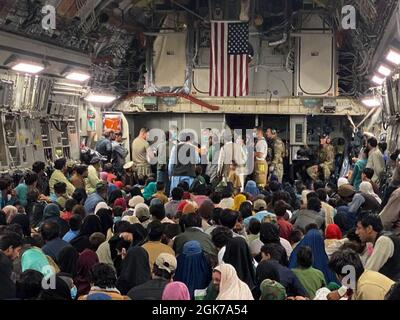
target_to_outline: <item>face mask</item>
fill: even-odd
[[[74,299],[76,298],[77,294],[77,287],[75,286],[71,288],[71,298]]]

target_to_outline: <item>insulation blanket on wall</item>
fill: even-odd
[[[180,87],[184,86],[185,80],[185,73],[187,61],[186,58],[186,42],[187,36],[186,31],[182,33],[177,33],[160,36],[155,40],[153,50],[154,48],[154,85],[158,87]]]

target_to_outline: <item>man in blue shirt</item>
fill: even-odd
[[[67,242],[69,242],[75,238],[78,234],[82,224],[82,217],[76,214],[74,215],[73,215],[69,221],[69,224],[70,230],[66,233],[62,239],[63,240]]]
[[[58,256],[62,249],[63,249],[70,244],[60,238],[60,229],[59,225],[55,222],[50,220],[46,220],[43,224],[40,229],[41,234],[45,244],[42,248],[42,250],[45,254],[49,256],[56,262],[58,261]]]
[[[84,207],[87,215],[93,214],[96,207],[98,203],[102,202],[106,202],[107,200],[108,187],[106,183],[103,182],[99,182],[96,186],[96,191],[88,196],[87,200],[85,202]]]

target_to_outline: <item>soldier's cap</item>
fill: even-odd
[[[343,185],[342,185],[338,188],[338,192],[339,196],[343,198],[347,198],[353,196],[356,192],[353,186],[349,184],[345,184]]]
[[[133,167],[134,163],[135,162],[131,161],[123,165],[123,169],[127,170]]]

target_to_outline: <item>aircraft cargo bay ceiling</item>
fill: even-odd
[[[257,35],[261,40],[274,44],[275,49],[286,54],[289,62],[292,58],[292,43],[295,39],[295,35],[301,28],[303,20],[309,12],[314,11],[321,17],[324,26],[334,32],[339,62],[338,71],[339,95],[357,97],[363,95],[370,86],[371,61],[398,0],[358,0],[348,1],[326,0],[194,0],[29,0],[0,0],[0,30],[85,53],[90,57],[91,78],[89,84],[93,88],[112,88],[121,95],[131,92],[143,91],[146,80],[145,76],[149,69],[148,65],[149,53],[151,56],[153,43],[159,33],[188,31],[189,44],[203,41],[202,36],[209,34],[211,20],[238,20],[243,12],[243,6],[249,5],[248,13],[250,24],[250,32]],[[357,28],[353,30],[342,30],[342,6],[352,4],[357,10]],[[53,5],[56,10],[56,30],[45,30],[42,26],[43,15],[42,10],[44,5]],[[187,60],[196,63],[196,51],[187,49],[192,56]],[[253,51],[249,53],[251,59],[258,53]],[[288,63],[288,69],[294,69],[294,63]],[[2,65],[7,57],[3,57]],[[166,18],[172,20],[166,23]]]

